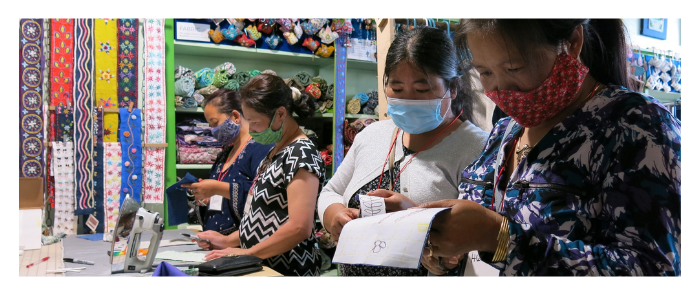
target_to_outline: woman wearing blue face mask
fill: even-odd
[[[458,64],[453,43],[444,31],[428,27],[418,27],[400,35],[393,41],[387,54],[384,78],[390,120],[379,121],[367,127],[357,135],[345,158],[333,177],[324,188],[319,199],[318,212],[326,228],[337,241],[344,225],[353,219],[358,218],[359,204],[355,195],[370,195],[385,197],[386,211],[399,211],[451,195],[456,196],[460,177],[459,171],[468,165],[478,156],[486,141],[487,133],[470,122],[472,99],[466,95],[471,87],[462,83],[458,71]],[[339,266],[339,275],[348,276],[358,275],[367,276],[425,276],[429,271],[435,274],[444,274],[437,261],[428,257],[423,260],[425,267],[416,270],[344,264]],[[456,267],[445,260],[444,269],[451,269]],[[401,196],[391,192],[402,192]]]
[[[272,146],[259,143],[252,139],[248,130],[248,122],[243,120],[239,93],[231,90],[219,89],[203,101],[204,114],[209,125],[213,127],[212,134],[223,146],[223,150],[218,156],[210,171],[210,178],[182,187],[189,187],[196,200],[198,216],[204,230],[196,236],[211,242],[198,242],[201,247],[206,250],[219,249],[230,247],[239,247],[238,231],[243,215],[244,206],[246,202],[247,192],[250,188],[255,177],[258,166]]]
[[[275,75],[260,74],[250,80],[241,90],[243,116],[249,123],[250,134],[257,142],[274,145],[260,165],[248,195],[239,235],[241,248],[229,248],[222,250],[214,250],[204,258],[208,260],[227,255],[253,255],[264,260],[264,264],[286,276],[319,276],[321,264],[319,249],[315,247],[314,222],[315,205],[318,194],[325,179],[325,166],[316,145],[303,133],[292,114],[296,113],[299,118],[306,118],[314,114],[314,98],[306,93],[302,93],[286,85],[283,79]]]

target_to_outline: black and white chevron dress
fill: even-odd
[[[319,180],[318,194],[320,192],[325,181],[325,167],[319,152],[314,143],[308,139],[303,138],[295,141],[273,157],[269,164],[264,161],[259,168],[262,172],[252,189],[253,196],[248,213],[242,219],[240,229],[241,247],[247,249],[270,237],[273,233],[289,219],[287,191],[287,187],[301,167],[318,176]],[[265,264],[285,276],[320,276],[321,257],[319,251],[315,246],[315,237],[312,231],[308,238],[286,253],[265,259]]]

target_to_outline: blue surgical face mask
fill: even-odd
[[[441,103],[444,98],[425,100],[402,99],[387,97],[388,105],[387,113],[392,119],[397,127],[410,134],[421,134],[433,130],[439,126],[447,113],[446,111],[444,115],[440,113]],[[448,106],[447,111],[451,108]]]
[[[239,134],[240,129],[240,125],[235,123],[231,119],[227,119],[217,126],[212,129],[212,134],[216,139],[219,142],[223,145],[229,145],[233,143]]]

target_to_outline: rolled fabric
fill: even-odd
[[[316,99],[320,99],[323,93],[321,91],[319,87],[318,83],[311,83],[306,87],[305,91],[315,98]]]
[[[358,119],[351,123],[351,125],[359,132],[365,127],[362,119]]]
[[[184,101],[183,97],[179,96],[175,96],[175,106],[178,107],[182,107],[184,105]]]
[[[373,123],[377,121],[378,120],[376,120],[372,118],[364,118],[366,119],[361,119],[357,121],[361,121],[364,126],[365,127],[366,127]]]
[[[333,107],[334,103],[333,100],[329,100],[331,99],[327,100],[326,100],[325,104],[326,110],[326,112],[331,112],[333,111]]]
[[[210,85],[206,87],[199,90],[198,89],[198,93],[202,95],[204,98],[208,97],[213,93],[219,89],[213,85]]]
[[[222,70],[226,70],[227,76],[228,77],[230,78],[232,76],[236,73],[236,69],[234,65],[230,62],[226,62],[222,64],[221,64],[214,69],[215,72],[218,72]]]
[[[325,113],[327,109],[326,110],[326,106],[325,101],[319,101],[317,105],[317,108],[318,112],[323,113]]]
[[[206,87],[212,84],[215,71],[209,68],[203,68],[195,73],[196,88],[198,89]]]
[[[249,72],[237,72],[237,73],[233,75],[232,79],[233,79],[237,80],[240,86],[241,87],[245,85],[251,78],[251,76]]]
[[[221,69],[223,70],[216,71],[214,75],[213,76],[213,80],[211,84],[212,85],[218,88],[222,88],[228,81],[229,80],[227,72],[225,69]]]
[[[251,77],[252,78],[260,74],[262,72],[258,70],[252,70],[250,71],[249,72],[249,73]]]
[[[184,99],[184,103],[183,107],[186,108],[196,108],[198,105],[196,101],[193,97],[188,97]]]
[[[328,99],[333,100],[335,96],[334,97],[335,93],[334,84],[330,84],[326,92],[325,98]]]
[[[263,71],[260,73],[265,74],[273,75],[277,76],[277,73],[274,71],[270,69],[267,69]]]
[[[304,87],[308,86],[311,82],[311,80],[312,76],[306,72],[304,71],[300,71],[299,73],[295,74],[292,78],[295,82],[303,87]]]
[[[364,114],[371,115],[375,115],[375,109],[370,107],[369,105],[365,105],[362,109],[362,113]]]
[[[193,80],[195,80],[194,76],[194,72],[190,69],[182,66],[178,66],[176,69],[175,74],[175,80],[177,80],[181,78],[186,76],[189,77]]]
[[[240,85],[238,81],[234,79],[229,79],[225,86],[223,87],[226,89],[237,91],[240,87]]]
[[[343,136],[343,140],[346,145],[352,145],[352,144],[357,133],[357,129],[356,129],[351,125],[353,124],[349,124],[348,120],[344,120]]]
[[[360,99],[360,104],[363,106],[368,102],[369,98],[369,96],[367,94],[363,93],[357,93],[354,98],[356,98]]]
[[[351,114],[355,114],[359,113],[361,109],[361,105],[360,100],[359,98],[353,98],[348,101],[346,105],[346,111]]]
[[[179,79],[176,80],[174,84],[175,87],[174,92],[176,96],[179,96],[190,97],[194,94],[195,88],[195,83],[194,79],[188,76],[184,76]]]
[[[367,92],[366,95],[368,96],[369,100],[378,100],[378,91],[374,90],[374,91]]]
[[[328,88],[328,84],[327,81],[319,76],[315,77],[314,76],[311,80],[312,83],[317,83],[319,86],[319,88],[323,94],[322,97],[324,96]]]
[[[200,106],[204,99],[204,96],[198,92],[195,92],[192,97],[193,97],[199,106]]]

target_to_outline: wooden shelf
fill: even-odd
[[[347,68],[351,70],[353,69],[368,70],[377,71],[377,62],[362,60],[351,59],[347,59]]]
[[[177,55],[188,55],[227,58],[233,61],[238,60],[261,60],[289,64],[309,65],[318,66],[333,66],[334,62],[334,58],[326,58],[311,54],[299,53],[275,50],[261,49],[250,47],[223,45],[212,43],[200,43],[181,41],[174,41],[174,48]]]
[[[195,108],[186,108],[176,107],[175,110],[178,113],[203,113],[203,108],[199,107]]]
[[[204,170],[210,170],[213,164],[176,164],[176,169],[183,169]]]

